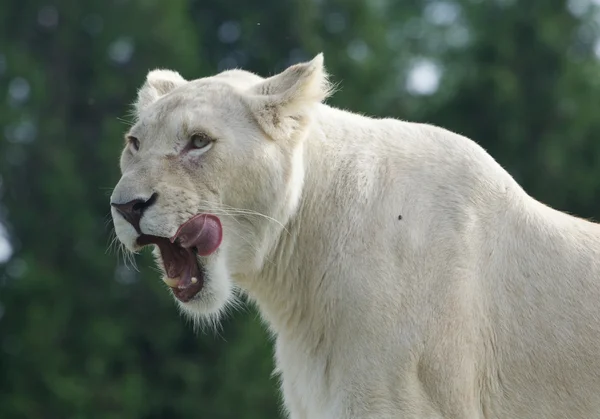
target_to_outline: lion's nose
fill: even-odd
[[[142,199],[135,199],[125,203],[117,203],[111,202],[111,204],[136,230],[137,232],[141,234],[140,223],[141,218],[146,209],[153,205],[157,197],[157,193],[154,193],[150,198],[146,200]]]

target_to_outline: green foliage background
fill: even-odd
[[[481,144],[536,198],[559,209],[589,218],[598,218],[600,197],[599,38],[600,11],[595,0],[395,0],[168,0],[3,0],[0,9],[0,216],[12,246],[12,257],[0,265],[0,418],[212,418],[281,418],[276,379],[272,378],[272,343],[251,306],[226,319],[219,333],[196,333],[180,316],[145,255],[138,259],[139,272],[126,268],[115,252],[107,252],[111,231],[108,196],[119,175],[117,163],[130,104],[148,69],[163,67],[177,69],[186,78],[199,78],[236,65],[266,76],[323,51],[327,67],[341,88],[329,103],[363,113],[433,123],[467,135]],[[440,84],[425,95],[408,82],[419,71]]]

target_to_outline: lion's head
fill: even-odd
[[[136,121],[127,134],[120,162],[122,176],[111,195],[112,215],[117,236],[128,250],[135,252],[148,245],[153,246],[157,264],[163,273],[163,278],[184,311],[194,315],[218,314],[230,298],[235,276],[258,272],[296,208],[300,199],[304,175],[303,144],[314,108],[327,96],[329,87],[323,65],[323,58],[320,54],[311,61],[292,66],[281,73],[266,79],[241,70],[224,71],[216,76],[187,81],[174,71],[152,70],[139,91],[135,107]]]

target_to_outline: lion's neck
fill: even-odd
[[[339,296],[340,284],[333,281],[339,276],[330,271],[343,243],[347,238],[343,221],[334,215],[342,207],[347,209],[352,189],[345,186],[348,163],[352,161],[348,153],[348,146],[338,140],[344,137],[338,133],[328,132],[328,126],[316,123],[306,141],[304,151],[304,179],[302,191],[296,208],[266,259],[260,272],[247,282],[249,296],[256,301],[264,318],[277,335],[294,334],[296,340],[301,336],[308,342],[323,342],[324,336],[332,336],[326,331],[334,329],[337,317],[342,316],[333,300]],[[345,157],[340,159],[341,149]]]

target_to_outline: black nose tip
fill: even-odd
[[[157,194],[155,192],[150,198],[146,200],[142,199],[135,199],[131,201],[124,203],[110,203],[136,230],[141,235],[140,222],[141,218],[146,209],[153,205],[157,198]]]

